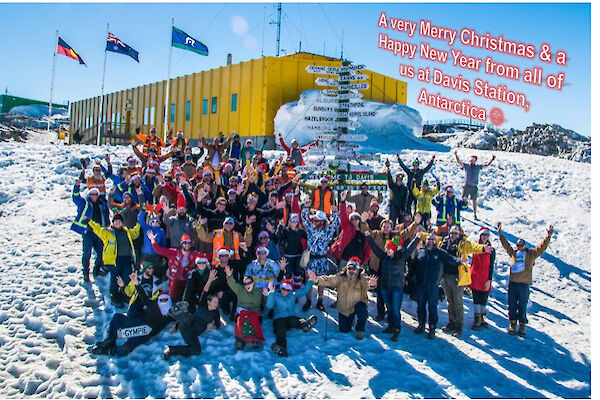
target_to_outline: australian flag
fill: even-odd
[[[139,63],[138,57],[139,53],[135,50],[123,42],[115,36],[109,32],[108,35],[106,49],[108,51],[124,54],[129,56]]]

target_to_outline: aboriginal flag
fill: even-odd
[[[58,42],[57,53],[60,54],[64,55],[75,60],[79,61],[79,63],[84,65],[87,66],[79,54],[72,49],[66,42],[59,37]]]

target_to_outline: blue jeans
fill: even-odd
[[[360,301],[355,306],[355,311],[348,316],[346,316],[340,313],[339,316],[339,328],[340,332],[349,332],[351,331],[355,316],[357,316],[356,331],[365,331],[366,322],[368,318],[368,313],[367,306],[364,302]]]
[[[103,245],[101,240],[93,233],[92,229],[88,227],[86,231],[82,236],[82,240],[83,250],[82,259],[83,273],[85,277],[89,276],[90,261],[92,254],[92,248],[95,253],[95,262],[93,272],[96,276],[103,264],[102,261],[102,255]]]
[[[389,325],[394,327],[394,329],[399,330],[401,329],[401,309],[403,298],[403,287],[389,287],[381,286],[381,293],[386,306],[388,310],[388,319]]]
[[[109,325],[108,337],[116,337],[119,329],[127,328],[144,325],[143,321],[133,318],[121,313],[115,313]],[[151,335],[129,338],[123,345],[115,346],[115,353],[119,355],[123,355],[127,354],[140,345],[151,339]]]
[[[521,323],[525,324],[528,322],[526,314],[527,310],[527,305],[529,297],[529,284],[523,283],[509,282],[508,293],[508,304],[509,320],[514,321],[518,320]]]
[[[427,317],[427,310],[429,315],[429,323],[432,327],[436,327],[438,321],[437,306],[439,298],[439,292],[438,285],[427,286],[421,285],[416,288],[417,302],[417,315],[419,324],[425,324]]]
[[[133,258],[129,256],[118,256],[116,259],[116,265],[110,268],[110,289],[111,299],[116,301],[119,296],[119,288],[117,284],[117,276],[120,276],[126,286],[130,281],[129,276],[132,272],[132,268]]]

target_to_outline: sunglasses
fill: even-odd
[[[283,292],[284,291],[289,292],[290,290],[289,289],[281,288],[280,291]]]
[[[191,245],[192,242],[190,241],[185,241],[181,244],[183,245],[187,245],[185,244],[190,245]]]
[[[157,219],[152,219],[149,221],[152,225],[153,224],[159,223],[159,220]]]
[[[263,236],[258,239],[262,240],[268,239],[268,236]]]
[[[231,222],[225,222],[225,225],[233,225],[233,223]]]
[[[253,281],[246,281],[242,284],[244,284],[244,286],[246,286],[250,285],[254,283]]]

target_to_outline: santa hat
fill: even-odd
[[[264,163],[259,164],[259,166],[265,171],[269,170],[268,169],[268,166]]]
[[[263,246],[257,246],[255,252],[257,256],[260,252],[264,253],[268,256],[269,255],[269,251],[267,247]]]
[[[203,172],[203,176],[210,175],[212,175],[212,171],[208,168],[205,168]]]
[[[266,231],[261,231],[258,236],[259,239],[263,237],[269,237],[269,233]]]
[[[156,174],[157,172],[155,168],[147,168],[146,173],[152,173]]]
[[[88,195],[92,195],[94,194],[99,195],[99,193],[100,193],[98,188],[93,188],[89,190]]]
[[[443,189],[447,192],[449,192],[454,193],[454,189],[452,185],[448,185]]]
[[[128,163],[132,163],[137,164],[137,159],[133,156],[129,155],[131,156],[127,157],[127,161]]]
[[[292,291],[293,289],[293,283],[291,279],[284,279],[280,287],[282,289],[289,290],[287,291]]]
[[[232,188],[229,189],[227,193],[228,195],[237,194],[237,189],[232,187]]]
[[[187,208],[186,201],[184,195],[180,192],[177,193],[177,198],[176,203],[177,209],[182,208],[188,209]]]
[[[231,257],[232,253],[232,252],[228,247],[224,246],[220,248],[217,253],[218,256],[226,256]]]
[[[225,217],[225,218],[223,222],[223,226],[228,223],[234,224],[235,222],[233,217],[229,216]]]
[[[475,159],[473,160],[477,161],[478,157],[475,155],[471,155],[471,159]]]
[[[480,235],[484,234],[489,236],[490,234],[490,233],[489,229],[488,229],[484,227],[481,227],[479,233]]]
[[[182,137],[184,136],[184,132],[180,130],[177,132],[177,136],[180,137],[178,136]]]
[[[360,258],[356,257],[353,257],[347,262],[346,267],[350,266],[354,266],[357,268],[361,268],[361,262]]]
[[[137,179],[141,179],[139,174],[137,173],[133,173],[130,175],[130,179],[133,180],[137,178]]]
[[[187,242],[191,243],[192,241],[190,235],[186,234],[181,235],[180,244],[184,244],[182,243]]]
[[[327,182],[325,183],[329,182],[329,177],[327,176],[325,176],[321,178],[320,182]]]
[[[195,263],[198,264],[203,263],[208,264],[209,262],[207,258],[205,257],[198,257],[195,259]]]
[[[375,205],[375,207],[379,208],[379,204],[378,204],[377,200],[373,199],[370,203],[370,208],[374,207]]]
[[[356,218],[360,219],[361,217],[361,215],[357,212],[353,212],[349,215],[349,219]]]

